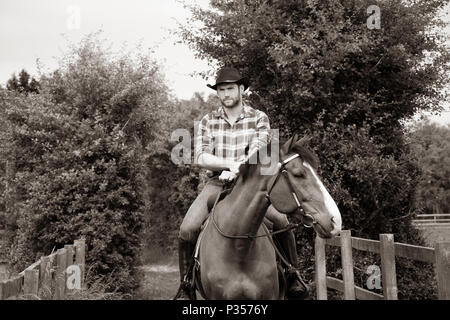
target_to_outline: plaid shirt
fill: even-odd
[[[195,160],[198,161],[198,157],[203,153],[208,153],[224,159],[236,161],[245,161],[248,156],[270,142],[270,124],[267,115],[261,111],[244,105],[243,111],[232,126],[230,123],[222,107],[208,114],[202,118],[199,124],[195,141]]]

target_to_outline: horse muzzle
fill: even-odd
[[[330,217],[326,219],[317,219],[317,222],[313,225],[314,229],[321,238],[323,238],[327,239],[332,238],[340,234],[341,229],[341,225],[340,221],[334,221],[337,219],[334,217]]]

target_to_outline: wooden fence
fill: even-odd
[[[395,257],[402,257],[434,264],[438,288],[438,296],[439,300],[450,300],[450,242],[437,243],[434,248],[417,246],[394,242],[394,238],[392,234],[380,234],[379,241],[353,237],[352,238],[350,230],[344,230],[339,237],[331,239],[323,239],[317,236],[315,242],[315,263],[317,300],[327,300],[327,288],[334,289],[344,293],[344,300],[353,300],[357,299],[364,300],[398,300],[398,295],[395,264]],[[354,279],[352,249],[380,254],[381,258],[381,276],[383,295],[375,293],[354,285]],[[326,245],[341,247],[341,257],[343,280],[337,279],[326,275]]]
[[[16,276],[0,282],[0,300],[9,299],[16,299],[22,297],[39,298],[59,300],[65,299],[66,295],[72,290],[74,290],[71,286],[67,286],[67,280],[71,280],[67,271],[73,269],[74,275],[79,277],[79,286],[84,287],[86,245],[84,239],[80,240],[75,240],[73,245],[67,245],[48,256],[43,257],[28,267]],[[79,270],[79,274],[75,275],[77,270]]]
[[[417,218],[413,220],[412,223],[417,226],[442,226],[447,225],[445,226],[450,226],[450,213],[445,213],[441,214],[420,214],[415,217]]]

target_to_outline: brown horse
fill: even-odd
[[[318,177],[314,168],[317,162],[314,154],[303,146],[303,141],[299,140],[295,136],[285,143],[278,153],[279,157],[278,170],[272,175],[261,174],[261,170],[268,167],[262,159],[258,163],[250,161],[240,167],[240,174],[231,192],[215,206],[208,222],[201,236],[199,247],[199,255],[201,282],[206,299],[278,299],[280,295],[280,286],[278,276],[275,250],[263,228],[263,221],[269,205],[273,205],[277,210],[285,214],[300,213],[306,226],[312,226],[322,238],[329,238],[338,234],[341,229],[341,216],[335,203]]]

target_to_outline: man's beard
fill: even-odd
[[[230,105],[228,105],[224,102],[226,101],[221,101],[222,105],[226,108],[232,108],[239,104],[240,100],[239,98],[235,99],[226,99],[229,100],[233,100],[233,103]]]
[[[230,108],[230,109],[238,105],[239,104],[241,100],[240,99],[240,91],[239,89],[237,98],[228,98],[225,100],[221,100],[222,105],[226,108]],[[225,102],[227,100],[233,100],[233,103],[230,105],[226,105]]]

